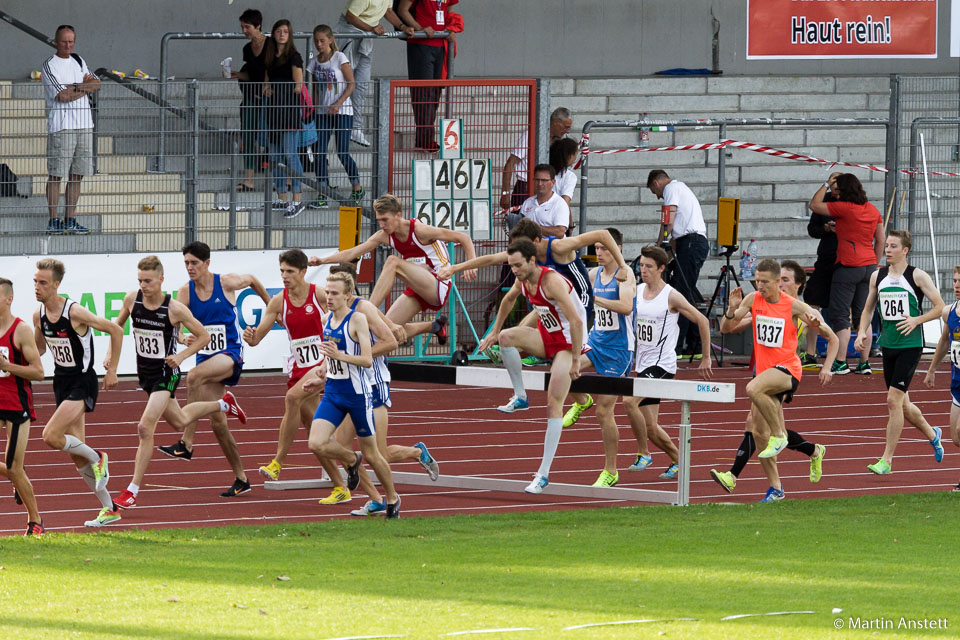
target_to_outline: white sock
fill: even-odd
[[[218,400],[220,408],[221,413],[228,413],[230,409],[230,407],[228,403],[222,399]]]
[[[507,370],[516,395],[519,398],[526,399],[527,397],[523,383],[522,376],[522,362],[520,357],[519,350],[515,347],[501,347],[500,353],[503,364]]]
[[[113,510],[113,501],[109,493],[105,487],[98,491],[96,488],[96,482],[94,472],[92,465],[87,465],[79,469],[80,473],[84,480],[100,501],[103,507]]]
[[[132,482],[128,485],[127,489],[135,498],[138,494],[140,486]]]
[[[544,451],[543,458],[538,473],[545,477],[549,476],[550,469],[558,447],[562,432],[562,418],[548,418],[544,444]]]
[[[82,457],[92,464],[98,463],[101,457],[97,452],[74,436],[69,434],[64,435],[65,443],[62,451],[72,455],[77,455]]]

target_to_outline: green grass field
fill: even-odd
[[[366,636],[433,638],[467,630],[528,628],[532,630],[482,634],[492,638],[755,638],[960,637],[960,494],[938,493],[754,505],[651,506],[504,515],[335,521],[326,523],[149,531],[104,531],[92,534],[0,539],[0,626],[3,638],[312,639]],[[922,631],[897,628],[901,620],[945,620],[948,628]],[[808,611],[815,613],[720,620],[733,614]],[[632,620],[654,621],[566,630],[570,626]],[[849,624],[876,624],[888,619],[893,629],[849,629]]]

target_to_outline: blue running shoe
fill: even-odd
[[[432,481],[436,481],[439,476],[439,471],[438,464],[429,452],[425,444],[421,442],[417,442],[413,446],[421,451],[418,461],[421,466],[428,474]]]
[[[668,469],[659,476],[662,479],[667,479],[669,480],[676,479],[678,472],[678,463],[673,463]]]
[[[498,407],[498,411],[505,413],[512,413],[521,410],[529,409],[529,402],[527,398],[521,398],[513,394],[507,404]]]
[[[386,505],[382,502],[372,500],[368,500],[361,508],[351,511],[349,515],[353,516],[364,517],[381,513],[384,513],[386,509]]]
[[[634,462],[629,466],[627,468],[628,471],[641,471],[646,469],[652,462],[652,455],[642,455],[638,453]]]
[[[778,490],[771,486],[767,491],[764,498],[759,502],[764,503],[769,503],[783,500],[785,498],[785,494],[782,489]]]
[[[942,461],[944,454],[944,450],[941,443],[942,430],[938,427],[934,427],[933,430],[935,434],[935,438],[930,442],[934,450],[936,463],[940,463]]]

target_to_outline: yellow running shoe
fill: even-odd
[[[592,486],[597,487],[613,487],[618,483],[619,473],[611,474],[604,469]]]
[[[576,423],[583,412],[593,406],[594,401],[591,395],[588,395],[586,404],[581,404],[574,402],[570,409],[566,413],[563,418],[562,427],[565,428],[572,426]]]
[[[757,458],[774,458],[788,445],[788,440],[786,436],[779,437],[771,436],[767,446],[764,450],[757,454]]]
[[[815,454],[810,459],[810,473],[809,478],[811,483],[818,483],[822,475],[822,463],[825,453],[825,446],[818,443],[815,447]]]
[[[274,459],[267,465],[258,467],[260,475],[269,480],[278,480],[282,465]]]
[[[350,501],[351,499],[351,493],[346,487],[338,486],[334,487],[330,495],[317,501],[321,504],[335,504]]]

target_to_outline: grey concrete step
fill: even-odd
[[[20,234],[45,234],[49,219],[46,210],[41,215],[19,216],[6,216],[2,218],[3,222],[3,229],[5,233]],[[79,224],[88,228],[94,233],[99,233],[101,230],[101,215],[78,215],[77,220]]]
[[[137,245],[136,234],[130,233],[122,234],[107,234],[73,235],[51,236],[48,245],[48,252],[54,255],[64,253],[127,253],[136,251]]]

